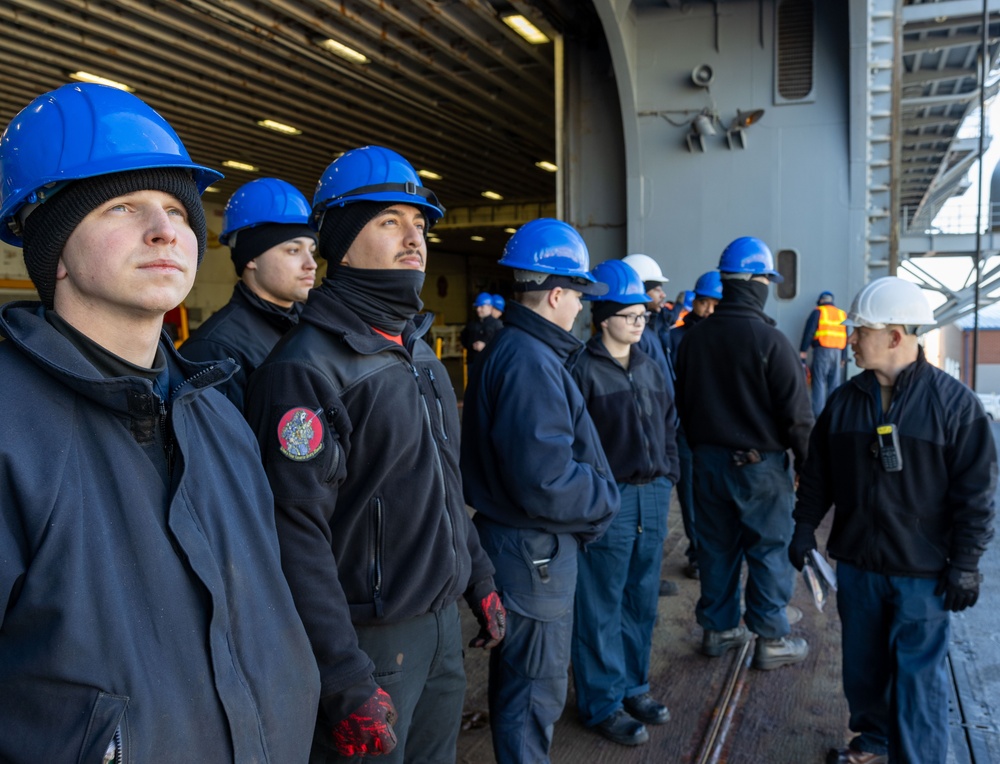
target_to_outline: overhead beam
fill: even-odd
[[[945,0],[941,2],[934,2],[902,6],[902,18],[905,34],[905,25],[931,22],[936,28],[950,28],[956,26],[956,20],[971,17],[982,18],[983,8],[983,0]],[[986,0],[987,8],[990,13],[1000,13],[1000,0]]]

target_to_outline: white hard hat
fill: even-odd
[[[920,288],[915,283],[896,277],[883,277],[873,281],[861,289],[854,299],[846,320],[843,324],[850,327],[859,326],[882,330],[889,325],[918,326],[935,325],[936,321],[930,304]]]
[[[643,282],[654,282],[665,283],[670,280],[661,272],[660,267],[653,258],[645,254],[630,254],[623,258],[623,261],[634,269],[639,275]]]

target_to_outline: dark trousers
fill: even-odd
[[[794,571],[788,559],[787,550],[793,527],[792,516],[794,491],[786,454],[782,452],[762,452],[763,461],[738,467],[733,464],[731,448],[699,444],[694,449],[694,493],[697,510],[701,596],[696,608],[697,621],[705,630],[722,631],[736,627],[740,620],[740,575],[744,559],[748,567],[745,622],[750,630],[765,638],[782,637],[790,631],[785,609],[793,591]]]
[[[838,610],[842,623],[843,684],[850,711],[850,729],[858,735],[850,744],[859,750],[888,755],[890,764],[946,764],[948,745],[948,677],[946,662],[950,633],[950,618],[943,606],[943,597],[934,595],[936,580],[871,573],[844,562],[837,562]]]
[[[453,603],[436,613],[431,613],[396,624],[357,628],[359,645],[375,664],[374,680],[389,694],[398,713],[398,718],[394,728],[398,742],[394,752],[376,757],[380,764],[399,764],[403,762],[426,762],[434,764],[450,764],[455,761],[466,685],[461,627],[457,604]],[[315,745],[311,764],[360,761],[357,757],[344,758],[333,754],[318,758]],[[329,730],[317,730],[317,737],[329,739]]]
[[[540,763],[549,761],[554,725],[561,715],[566,701],[573,622],[573,606],[577,580],[577,541],[572,534],[555,534],[500,525],[476,515],[474,519],[482,545],[496,568],[494,578],[507,612],[507,630],[504,640],[491,651],[488,695],[494,753],[498,764]]]
[[[824,407],[829,394],[839,385],[841,362],[843,351],[835,348],[828,348],[813,346],[812,351],[812,356],[810,368],[812,378],[811,385],[811,400],[814,416],[818,418]]]
[[[679,459],[680,475],[677,485],[678,497],[684,530],[689,543],[685,553],[690,562],[697,562],[698,543],[696,533],[696,515],[694,493],[694,470],[693,453],[682,429],[677,431],[677,446]]]
[[[664,476],[643,486],[620,484],[621,508],[602,538],[591,543],[579,553],[572,656],[578,710],[584,724],[592,727],[622,707],[622,699],[649,692],[649,662],[653,630],[657,614],[659,585],[671,484]]]

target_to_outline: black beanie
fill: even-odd
[[[394,204],[390,202],[360,201],[340,207],[331,207],[326,210],[319,234],[319,255],[327,260],[329,266],[338,265],[360,232],[376,215]]]
[[[241,277],[247,264],[256,257],[275,246],[299,237],[307,237],[316,240],[318,234],[305,224],[279,224],[270,223],[248,228],[243,228],[230,236],[231,243],[235,237],[235,242],[230,245],[232,259],[237,275]]]
[[[595,301],[591,303],[591,314],[593,323],[598,326],[605,320],[614,314],[619,312],[623,309],[629,307],[629,305],[612,301]]]
[[[198,265],[204,256],[206,245],[206,220],[197,185],[187,170],[176,168],[151,168],[96,176],[72,182],[30,213],[23,223],[23,255],[28,272],[45,307],[51,309],[53,304],[58,263],[67,240],[82,220],[96,208],[110,199],[137,191],[150,190],[160,191],[173,195],[184,205],[188,214],[188,222],[198,241]]]

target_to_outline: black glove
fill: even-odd
[[[397,712],[389,695],[382,688],[377,688],[374,694],[349,716],[334,726],[331,732],[334,747],[341,756],[373,756],[390,753],[396,746],[397,740],[393,727],[397,719]]]
[[[806,558],[809,552],[817,548],[817,543],[815,537],[815,529],[811,527],[799,524],[796,524],[792,539],[789,545],[788,552],[788,556],[791,563],[798,571],[802,571],[805,564]]]
[[[977,602],[982,575],[976,570],[965,570],[954,567],[950,567],[942,573],[935,590],[935,596],[944,595],[944,609],[954,612],[959,612],[973,606]]]
[[[497,645],[504,638],[506,627],[506,611],[500,599],[498,592],[494,590],[481,600],[477,607],[473,607],[473,611],[480,625],[480,631],[477,636],[470,641],[469,647],[480,647],[487,650]]]

